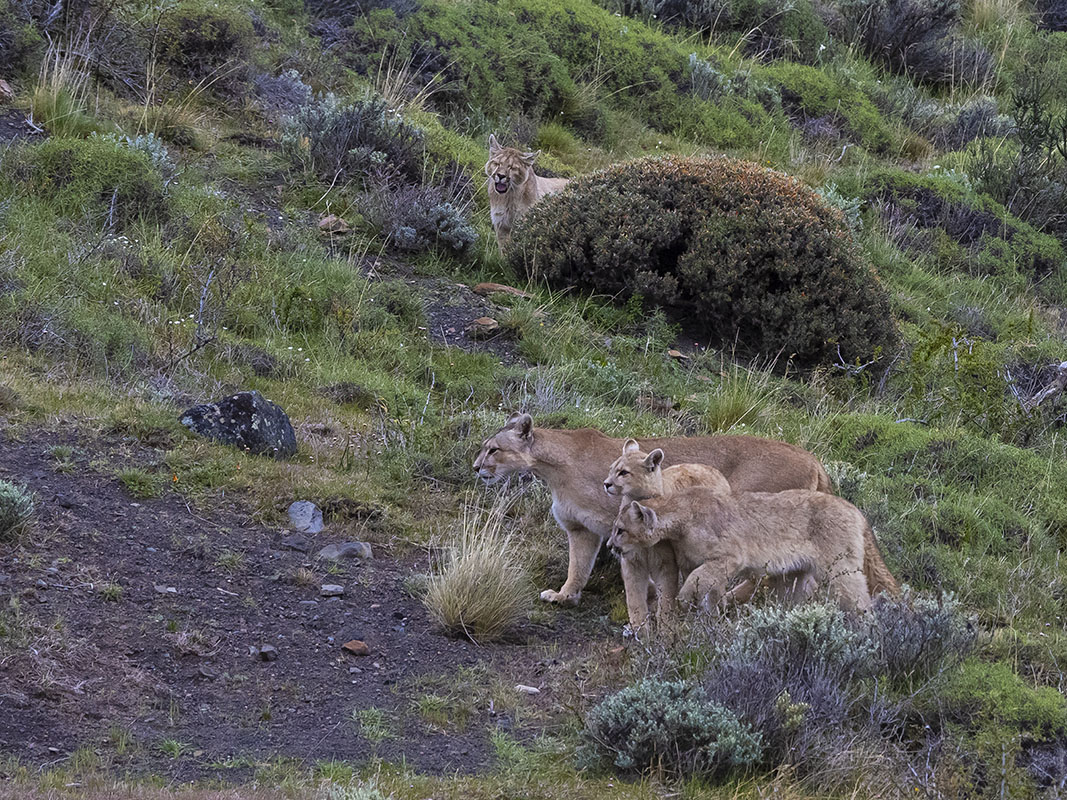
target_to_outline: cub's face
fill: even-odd
[[[604,483],[605,490],[609,495],[616,496],[627,494],[634,498],[641,499],[658,493],[662,483],[662,477],[660,470],[663,455],[662,450],[655,450],[649,454],[642,452],[635,440],[629,438],[624,445],[622,455],[611,465],[608,476]]]
[[[537,157],[538,152],[524,152],[514,148],[500,146],[496,141],[495,137],[491,136],[490,141],[489,160],[485,166],[485,173],[489,180],[490,194],[496,193],[502,195],[506,194],[514,187],[520,187],[527,179]]]
[[[482,480],[489,484],[495,483],[512,474],[525,471],[533,467],[536,462],[532,453],[532,421],[529,415],[514,415],[505,427],[484,441],[472,466]]]
[[[654,531],[655,516],[642,513],[640,506],[635,502],[620,510],[614,523],[612,532],[608,540],[608,546],[615,555],[620,558],[627,558],[635,553],[651,547],[659,540]]]

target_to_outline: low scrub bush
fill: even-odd
[[[735,768],[743,769],[757,763],[762,753],[761,736],[724,707],[708,700],[700,687],[686,682],[647,678],[603,700],[587,716],[581,760],[590,767],[607,761],[622,772],[633,773],[659,767],[676,776],[698,774],[709,776],[723,773]]]
[[[952,595],[922,595],[908,591],[899,600],[883,595],[877,598],[870,634],[877,649],[876,653],[879,670],[894,680],[929,677],[948,664],[963,660],[974,647],[977,631],[973,623],[965,617],[959,604]]]
[[[621,0],[613,5],[623,13],[648,19],[653,18],[717,34],[740,37],[746,54],[768,58],[784,58],[809,62],[815,61],[829,43],[827,28],[810,1],[804,0],[784,4],[767,0]]]
[[[453,180],[441,186],[403,185],[383,185],[364,194],[357,203],[361,211],[394,245],[403,250],[417,252],[436,247],[455,254],[466,253],[478,237],[469,216],[473,196],[473,183],[457,172]]]
[[[508,503],[501,495],[487,511],[466,506],[461,528],[450,553],[430,576],[424,602],[432,618],[448,632],[480,642],[498,639],[523,618],[531,591],[525,566],[520,559],[515,539],[504,531]]]
[[[979,44],[964,38],[959,31],[961,13],[959,0],[878,0],[873,3],[848,3],[840,20],[843,35],[858,41],[869,56],[879,61],[892,70],[920,81],[936,84],[983,84],[990,80],[996,63],[990,53]]]
[[[420,131],[405,122],[381,100],[371,100],[345,105],[332,94],[326,94],[300,107],[295,114],[287,119],[282,140],[283,146],[292,159],[324,181],[333,181],[338,179],[364,181],[373,176],[397,176],[409,182],[418,182],[421,174],[424,137]]]
[[[90,213],[111,225],[121,227],[139,219],[160,220],[166,213],[163,179],[153,163],[153,158],[144,148],[107,137],[92,137],[84,140],[51,139],[25,148],[21,155],[29,192],[48,200],[61,213],[72,215]]]
[[[35,506],[32,494],[24,488],[4,480],[0,480],[0,542],[9,541],[25,532],[29,526]]]
[[[867,200],[881,203],[881,211],[902,244],[940,255],[941,263],[979,275],[997,275],[1009,281],[1020,276],[1026,281],[1045,282],[1048,291],[1055,293],[1062,287],[1064,255],[1063,247],[1052,237],[1041,233],[1012,215],[1000,204],[950,177],[920,176],[898,172],[878,172],[868,178]],[[948,242],[960,246],[961,250],[955,250],[949,245],[930,247],[930,237],[913,238],[914,231],[943,231]]]
[[[869,358],[896,339],[885,291],[860,259],[842,216],[795,180],[748,162],[724,158],[706,159],[659,158],[625,164],[573,181],[563,192],[543,200],[522,220],[509,255],[512,267],[521,274],[525,269],[557,286],[573,286],[615,297],[640,297],[675,314],[712,341],[735,343],[739,350],[781,357],[780,367],[792,358],[804,365],[853,358]]]
[[[254,48],[255,35],[251,19],[245,10],[206,0],[182,0],[161,16],[156,46],[158,58],[170,68],[176,78],[231,93],[238,92],[246,80],[247,62]]]

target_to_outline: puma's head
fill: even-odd
[[[609,495],[618,496],[626,494],[636,499],[643,499],[647,497],[662,494],[662,476],[661,465],[665,454],[658,448],[647,454],[641,451],[638,442],[633,439],[627,439],[623,447],[622,455],[611,465],[608,476],[604,483],[605,490]]]
[[[516,413],[511,416],[504,427],[484,441],[473,466],[479,477],[487,483],[492,484],[512,474],[530,469],[535,463],[532,453],[533,431],[533,422],[531,416],[525,413]]]
[[[635,500],[621,509],[614,523],[612,533],[608,540],[609,549],[620,558],[625,558],[636,551],[646,549],[654,545],[662,538],[656,531],[658,519],[654,511]]]
[[[485,166],[485,173],[489,180],[491,193],[506,194],[514,187],[520,187],[527,180],[540,151],[528,152],[509,147],[502,147],[497,141],[494,135],[490,134],[489,141],[489,159]]]

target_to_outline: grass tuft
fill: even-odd
[[[450,633],[467,637],[478,642],[492,641],[499,638],[523,617],[531,589],[525,566],[516,550],[516,542],[512,534],[503,532],[510,503],[505,495],[498,495],[488,510],[468,503],[464,509],[460,530],[449,555],[430,577],[424,602],[432,617]]]

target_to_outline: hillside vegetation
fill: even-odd
[[[93,474],[130,497],[201,518],[223,507],[278,532],[294,499],[320,503],[333,530],[367,539],[402,571],[404,600],[430,598],[437,653],[485,630],[506,640],[439,663],[448,673],[391,685],[397,724],[480,742],[432,775],[378,709],[352,710],[348,723],[370,750],[355,757],[287,746],[279,707],[257,715],[263,749],[222,755],[163,734],[144,742],[98,716],[80,719],[75,753],[29,755],[0,740],[1,797],[213,796],[212,781],[241,797],[401,798],[446,797],[849,797],[1059,797],[1067,778],[1067,564],[1067,132],[1067,6],[1054,0],[524,0],[178,0],[161,4],[0,0],[0,75],[14,95],[0,98],[0,441],[46,455],[56,474]],[[793,441],[822,459],[838,493],[865,511],[905,595],[858,621],[819,604],[787,612],[764,603],[689,626],[672,641],[623,642],[625,605],[615,563],[601,563],[578,610],[533,604],[537,589],[561,584],[567,549],[539,485],[480,486],[470,467],[481,441],[521,409],[543,427],[597,427],[613,436],[748,433]],[[0,465],[0,571],[17,575],[0,608],[0,676],[33,654],[39,669],[18,692],[58,710],[81,689],[58,689],[43,659],[75,625],[31,593],[35,581],[80,555],[42,556],[64,526],[40,521],[61,507],[12,464]],[[177,421],[186,407],[253,389],[285,408],[297,432],[299,454],[280,462],[196,438]],[[578,179],[527,216],[506,256],[497,253],[483,175],[489,135],[540,154],[538,174]],[[176,632],[117,575],[92,577],[95,603],[115,602],[141,631],[164,638]],[[195,549],[211,575],[256,576],[240,552],[204,538]],[[519,669],[540,670],[542,694],[515,700]],[[284,582],[317,586],[335,575],[316,566]],[[487,280],[523,290],[480,297],[470,289]],[[448,604],[461,597],[494,605],[469,616]],[[169,724],[199,701],[173,694]],[[467,326],[486,315],[500,323],[488,338]]]

